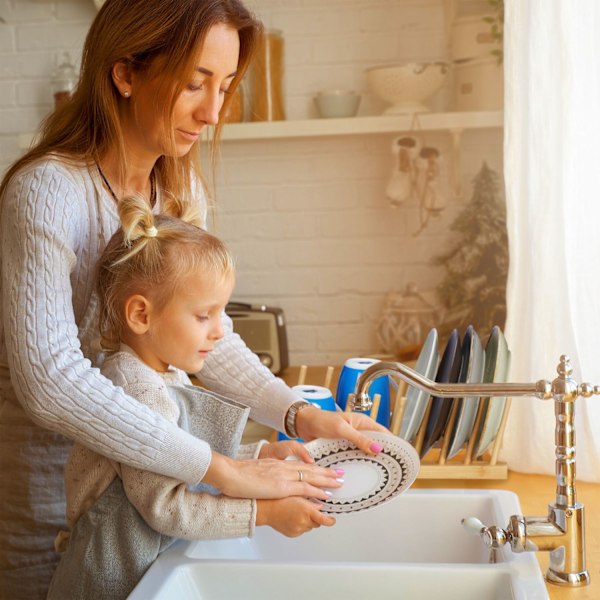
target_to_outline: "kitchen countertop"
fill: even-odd
[[[518,495],[523,514],[529,516],[546,516],[548,504],[554,501],[556,482],[554,476],[524,474],[509,470],[507,479],[499,480],[483,480],[479,479],[459,480],[427,480],[417,479],[413,486],[417,488],[455,488],[478,489],[498,489],[512,491]],[[573,588],[547,584],[550,600],[595,600],[600,598],[600,519],[596,516],[600,508],[600,484],[577,481],[577,500],[586,506],[586,549],[587,565],[591,578],[591,584],[585,587]],[[326,369],[322,367],[310,367],[307,372],[306,383],[317,385],[323,385]],[[298,381],[299,367],[290,367],[280,375],[289,385],[295,385]],[[541,552],[537,554],[543,572],[545,573],[548,563],[548,553]],[[335,369],[332,381],[336,382],[339,369]],[[508,523],[497,523],[497,525],[504,527]],[[553,436],[553,431],[547,433]]]

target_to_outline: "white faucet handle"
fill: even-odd
[[[499,548],[508,542],[509,536],[507,530],[493,525],[488,527],[483,524],[480,520],[475,517],[469,517],[461,520],[463,527],[470,533],[478,534],[488,548],[495,549]]]
[[[482,534],[481,533],[482,529],[485,529],[485,525],[481,521],[475,517],[462,518],[461,523],[467,532],[478,535]]]

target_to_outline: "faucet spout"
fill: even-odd
[[[489,397],[496,396],[535,396],[542,399],[552,399],[552,385],[549,381],[541,380],[535,383],[435,383],[401,362],[379,362],[372,365],[363,372],[358,379],[353,400],[353,410],[366,411],[370,410],[372,403],[368,395],[368,390],[373,380],[383,375],[395,375],[410,385],[438,397],[483,396]]]

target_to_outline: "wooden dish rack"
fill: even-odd
[[[447,458],[451,435],[459,403],[454,402],[443,437],[422,459],[418,478],[423,479],[507,479],[508,471],[506,463],[497,461],[512,399],[507,398],[504,407],[498,432],[489,449],[479,458],[475,457],[475,449],[476,435],[470,435],[466,447],[451,459]],[[398,435],[406,406],[406,392],[408,385],[405,381],[399,381],[397,393],[391,400],[391,415],[390,430],[394,435]],[[327,366],[323,383],[315,381],[316,375],[307,382],[308,368],[305,364],[298,369],[297,385],[309,384],[322,386],[330,389],[335,398],[335,390],[331,387],[335,368]],[[420,454],[431,406],[431,398],[429,398],[422,422],[413,445]],[[488,399],[483,398],[479,405],[472,431],[478,431],[482,420],[485,405]],[[377,414],[380,398],[376,393],[371,411],[371,416]],[[351,403],[347,403],[348,411]]]

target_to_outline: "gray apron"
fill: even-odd
[[[62,556],[48,592],[47,600],[114,600],[125,599],[157,557],[174,542],[174,538],[160,534],[149,527],[126,497],[121,479],[117,476],[88,512],[81,516],[73,528],[66,551]],[[250,409],[236,402],[194,386],[168,386],[169,393],[180,409],[179,426],[209,444],[213,450],[233,458],[237,455],[241,438]],[[213,487],[201,483],[189,489],[210,493],[219,493]]]

